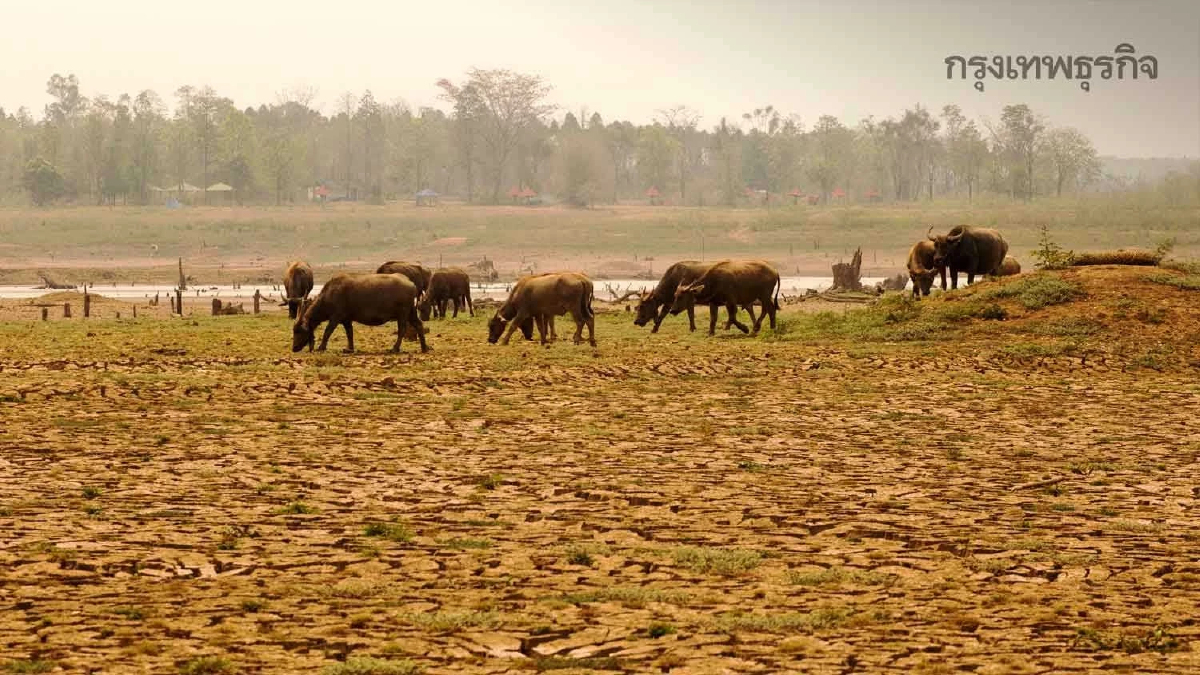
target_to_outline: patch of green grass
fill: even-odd
[[[752,461],[746,460],[738,463],[738,469],[751,473],[760,473],[764,472],[768,469],[767,465]]]
[[[1026,309],[1034,310],[1053,305],[1067,303],[1084,295],[1079,287],[1054,274],[1038,273],[1033,275],[1023,276],[1009,283],[981,290],[975,295],[979,300],[1015,299]]]
[[[1170,286],[1182,290],[1187,290],[1191,291],[1200,290],[1200,274],[1190,274],[1186,276],[1182,276],[1161,274],[1147,276],[1145,280],[1155,283]]]
[[[676,564],[698,573],[726,576],[736,576],[744,574],[758,567],[763,558],[761,553],[750,550],[703,547],[682,547],[674,550],[673,554]]]
[[[408,660],[399,660],[381,659],[370,657],[352,657],[343,662],[327,666],[321,671],[323,675],[414,675],[421,672],[420,665]]]
[[[85,486],[82,491],[83,497],[90,500],[98,497],[103,494],[103,489],[95,486]]]
[[[207,656],[189,660],[179,667],[180,675],[232,675],[237,670],[233,663],[223,657]]]
[[[333,596],[339,598],[360,599],[375,596],[381,591],[380,585],[370,580],[359,578],[352,578],[340,581],[328,589],[328,593]]]
[[[813,632],[836,627],[846,624],[854,614],[849,608],[820,608],[808,613],[799,612],[775,614],[728,614],[717,618],[714,622],[715,627],[722,632],[730,633],[745,632],[768,633],[784,633]]]
[[[242,610],[247,613],[256,613],[262,611],[267,606],[267,602],[263,599],[259,598],[244,599],[240,605]]]
[[[668,635],[676,633],[677,629],[673,625],[659,622],[655,622],[650,624],[646,630],[646,634],[651,638],[656,639]]]
[[[439,542],[442,547],[453,550],[479,550],[492,548],[495,544],[492,540],[484,538],[458,538],[456,537]]]
[[[318,508],[305,504],[304,502],[296,501],[288,504],[275,511],[276,515],[293,515],[314,514],[318,512]]]
[[[502,623],[502,617],[499,613],[492,611],[441,611],[433,612],[401,614],[397,618],[402,622],[428,632],[441,633],[451,633],[470,628],[496,628]]]
[[[546,657],[537,659],[533,663],[536,671],[541,672],[556,670],[605,670],[618,671],[626,669],[621,661],[613,657],[592,657],[584,658],[562,657]]]
[[[36,659],[30,660],[16,660],[8,661],[3,664],[3,671],[7,673],[20,674],[24,675],[29,674],[46,673],[50,672],[56,668],[56,664],[51,661]]]
[[[1109,528],[1117,531],[1141,534],[1154,534],[1162,531],[1163,527],[1161,524],[1144,522],[1129,520],[1115,520],[1108,523]]]
[[[595,563],[589,551],[583,548],[572,548],[568,553],[567,560],[569,564],[590,567]]]
[[[123,618],[134,621],[141,621],[145,619],[145,612],[143,609],[135,607],[117,607],[112,613]]]
[[[1138,654],[1146,652],[1168,653],[1180,650],[1186,644],[1174,635],[1170,626],[1157,625],[1140,635],[1134,634],[1117,634],[1104,632],[1089,628],[1079,628],[1070,648],[1085,651],[1118,651],[1130,654]]]
[[[479,478],[476,482],[477,487],[486,490],[494,490],[503,484],[504,480],[504,476],[500,474],[489,474]]]
[[[1085,317],[1067,317],[1063,318],[1028,323],[1024,328],[1025,332],[1036,335],[1051,337],[1080,337],[1094,335],[1104,330],[1103,324]]]
[[[848,569],[843,567],[832,567],[819,571],[790,571],[787,576],[789,583],[804,586],[839,586],[849,584],[876,585],[889,585],[895,581],[895,576],[867,570]]]
[[[385,522],[371,522],[366,525],[364,529],[364,535],[368,537],[376,537],[385,539],[391,541],[403,543],[409,541],[413,538],[414,534],[408,526],[399,522],[383,523]]]
[[[563,601],[576,605],[605,602],[616,602],[631,608],[640,608],[650,603],[664,603],[685,606],[694,602],[695,598],[692,594],[685,591],[676,591],[664,590],[634,586],[613,586],[569,594],[562,597]]]

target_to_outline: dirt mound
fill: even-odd
[[[54,291],[38,297],[30,301],[31,304],[49,303],[63,303],[67,302],[76,303],[82,303],[84,295],[83,291]],[[111,303],[120,301],[98,294],[92,293],[88,293],[90,300],[93,304],[100,303]]]

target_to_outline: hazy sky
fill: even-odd
[[[1200,157],[1200,2],[1185,0],[1019,0],[1015,2],[848,0],[832,3],[773,0],[688,0],[579,2],[460,0],[409,2],[224,0],[172,3],[161,0],[38,0],[4,7],[5,37],[0,46],[0,105],[11,111],[24,104],[39,115],[46,102],[45,84],[52,73],[76,73],[86,96],[154,89],[170,104],[179,85],[210,85],[242,107],[272,101],[282,88],[314,87],[319,105],[328,113],[340,92],[370,89],[380,101],[401,99],[414,106],[440,104],[434,82],[443,76],[458,82],[468,68],[508,68],[542,76],[554,86],[552,102],[577,113],[584,106],[611,120],[650,121],[659,109],[684,104],[700,112],[705,128],[768,103],[810,125],[822,114],[834,114],[850,125],[869,115],[885,118],[919,102],[935,111],[957,102],[971,118],[996,120],[1003,104],[1027,103],[1054,124],[1075,126],[1092,138],[1102,155]],[[1090,94],[1071,80],[985,81],[985,93],[973,89],[974,78],[947,80],[943,59],[949,55],[1109,55],[1123,41],[1160,60],[1158,80],[1093,80]]]

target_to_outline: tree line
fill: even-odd
[[[279,204],[308,199],[314,194],[373,202],[409,198],[423,188],[477,203],[509,202],[512,188],[527,189],[578,206],[643,198],[652,187],[673,204],[735,205],[750,199],[797,199],[794,190],[821,201],[913,201],[950,195],[971,198],[983,191],[1025,200],[1084,189],[1101,177],[1100,164],[1091,141],[1076,129],[1054,126],[1023,103],[1005,106],[996,122],[970,120],[953,104],[933,112],[920,104],[886,119],[867,118],[851,124],[826,114],[810,125],[769,105],[705,126],[698,111],[682,106],[661,110],[652,123],[605,122],[600,113],[561,111],[547,101],[552,88],[539,77],[503,70],[474,70],[457,83],[445,78],[435,83],[447,110],[378,101],[371,92],[342,94],[328,114],[315,107],[313,91],[284,91],[274,103],[242,108],[210,87],[179,87],[170,106],[153,90],[131,95],[84,97],[76,76],[53,74],[46,87],[53,100],[37,118],[25,107],[11,113],[0,107],[0,199],[44,204],[59,201],[82,204],[161,203],[167,190],[224,183],[235,201]],[[210,202],[231,197],[201,191],[199,198]]]

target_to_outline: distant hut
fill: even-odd
[[[235,189],[231,186],[222,182],[218,182],[206,188],[205,193],[216,193],[224,195],[225,202],[231,205],[235,195]]]
[[[793,205],[797,205],[799,198],[803,197],[804,193],[798,189],[794,189],[787,194],[793,198]]]
[[[810,205],[817,205],[819,202],[819,195],[814,194],[807,196],[807,203]]]
[[[847,193],[841,188],[835,188],[831,195],[831,197],[835,200],[841,201],[845,199]]]
[[[509,190],[508,194],[514,204],[517,203],[521,195],[521,188],[514,186]]]
[[[871,188],[866,192],[865,196],[868,201],[873,202],[879,202],[882,200],[880,192],[876,188]]]
[[[519,194],[520,197],[525,205],[532,205],[538,194],[530,188],[523,188]]]
[[[651,205],[661,205],[661,193],[655,186],[651,186],[645,193]]]
[[[415,197],[416,201],[416,206],[432,206],[437,205],[439,194],[431,189],[426,188],[416,193]]]

